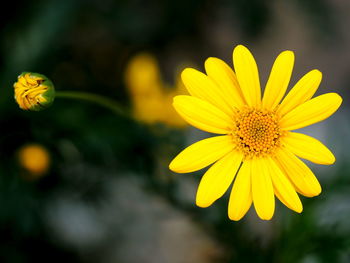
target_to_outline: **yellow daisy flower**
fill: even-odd
[[[342,103],[342,99],[337,93],[327,93],[311,99],[321,82],[322,74],[317,70],[312,70],[302,77],[282,100],[289,83],[294,63],[294,55],[292,51],[284,51],[275,60],[262,98],[257,64],[247,47],[240,45],[233,50],[233,60],[235,72],[222,60],[212,57],[208,58],[205,63],[206,75],[192,68],[186,68],[182,73],[182,79],[191,96],[180,95],[175,97],[173,104],[177,112],[190,124],[204,131],[221,135],[202,140],[191,145],[176,156],[169,166],[171,170],[180,173],[186,173],[196,171],[214,163],[206,172],[202,178],[197,191],[196,204],[200,207],[207,207],[223,195],[234,180],[228,207],[228,215],[231,220],[240,220],[247,212],[253,203],[258,216],[264,220],[271,220],[275,209],[275,195],[285,206],[299,213],[303,212],[302,204],[297,193],[309,197],[318,196],[321,192],[321,186],[311,170],[299,158],[305,159],[318,164],[331,165],[336,159],[329,149],[316,139],[306,135],[291,131],[322,121],[334,113]]]

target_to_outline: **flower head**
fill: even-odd
[[[14,83],[15,95],[15,99],[21,109],[26,110],[35,111],[39,111],[48,107],[54,102],[55,92],[53,84],[47,77],[41,74],[35,73],[25,72],[18,76],[18,80]]]
[[[231,220],[240,220],[253,204],[260,219],[268,220],[273,217],[275,206],[275,196],[285,205],[298,213],[302,212],[302,204],[297,193],[309,197],[318,196],[321,192],[321,186],[312,171],[299,158],[305,159],[315,163],[329,165],[335,163],[335,157],[328,148],[315,138],[292,131],[322,121],[334,113],[341,106],[342,99],[337,93],[329,93],[312,98],[321,82],[322,74],[317,70],[312,70],[301,78],[284,98],[294,66],[294,55],[292,51],[284,51],[276,58],[262,97],[257,65],[252,55],[246,47],[239,45],[233,50],[233,61],[235,72],[224,62],[217,58],[208,58],[205,63],[206,75],[189,67],[182,72],[182,79],[191,96],[175,96],[173,104],[176,110],[188,123],[202,130],[220,135],[199,141],[182,151],[169,165],[171,170],[181,173],[192,172],[213,164],[202,177],[197,193],[196,202],[199,207],[207,207],[223,195],[233,182],[228,209],[228,215]]]

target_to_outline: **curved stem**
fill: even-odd
[[[97,104],[106,108],[112,111],[116,114],[125,116],[126,112],[117,102],[113,100],[100,95],[94,94],[94,93],[75,91],[56,91],[55,96],[55,98],[63,98],[74,99],[83,100]]]

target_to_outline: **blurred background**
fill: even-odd
[[[348,103],[350,79],[350,15],[350,2],[346,0],[295,0],[273,1],[256,0],[212,1],[182,0],[175,1],[107,0],[90,0],[24,1],[18,0],[5,3],[0,21],[0,262],[73,262],[130,263],[295,262],[309,263],[326,262],[350,262],[350,181],[349,146],[350,121]],[[219,57],[232,66],[232,49],[238,44],[244,44],[252,51],[258,63],[262,84],[265,84],[274,59],[281,51],[289,49],[295,51],[296,61],[290,87],[307,72],[315,68],[323,72],[323,80],[317,94],[333,91],[340,93],[344,99],[343,105],[337,113],[326,121],[303,130],[326,143],[338,159],[333,166],[310,165],[322,184],[323,190],[321,196],[311,199],[301,197],[305,211],[300,216],[278,203],[274,218],[267,222],[259,220],[252,209],[242,221],[232,223],[227,216],[227,194],[208,209],[202,209],[195,206],[196,189],[203,171],[191,174],[175,174],[168,170],[169,161],[184,147],[209,135],[186,125],[176,114],[171,106],[172,96],[186,92],[178,76],[182,69],[191,66],[203,71],[205,59],[210,56]],[[13,84],[22,71],[38,72],[50,77],[57,90],[88,91],[114,99],[129,113],[125,116],[119,116],[104,108],[86,102],[57,98],[52,107],[42,112],[25,112],[19,109],[13,98]]]

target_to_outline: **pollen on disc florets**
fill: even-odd
[[[238,111],[235,117],[235,129],[233,132],[233,137],[238,149],[242,151],[245,157],[250,157],[259,156],[261,157],[273,154],[276,148],[280,146],[280,138],[282,134],[279,125],[279,119],[277,114],[273,111],[261,110],[249,108],[245,108],[245,109]]]

